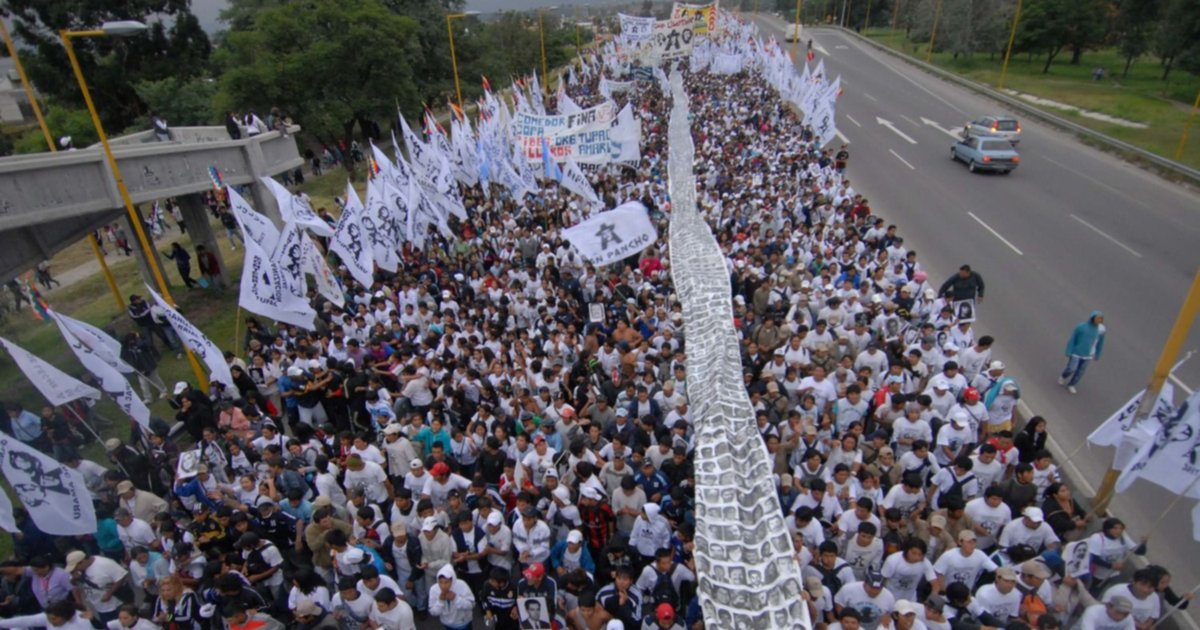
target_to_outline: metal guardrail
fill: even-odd
[[[1087,138],[1110,149],[1133,155],[1161,170],[1187,180],[1190,184],[1200,185],[1200,170],[1164,157],[1049,112],[983,84],[971,80],[886,46],[850,29],[834,26],[829,27],[851,36],[881,51],[945,80],[1002,103],[1027,116]]]

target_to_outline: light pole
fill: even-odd
[[[35,93],[28,79],[9,33],[2,20],[0,20],[0,34],[8,51],[33,111],[37,122],[43,134],[49,151],[56,152],[57,146],[43,114]],[[104,276],[117,304],[119,310],[125,309],[126,305],[123,297],[108,266],[94,233],[89,233],[88,239]]]
[[[1010,35],[1005,54],[1002,67],[1002,71],[998,82],[997,89],[1001,90],[1003,89],[1012,50],[1015,40],[1022,4],[1022,0],[1017,0]]]
[[[930,63],[933,52],[936,39],[937,30],[942,6],[942,0],[937,0],[935,10],[934,20],[932,25],[929,48],[924,62]]]
[[[539,25],[539,33],[541,53],[541,57],[543,69],[543,89],[544,95],[549,96],[549,80],[547,60],[545,48],[544,25],[543,9],[538,9]]]
[[[466,17],[465,13],[446,14],[446,19],[452,65],[457,99],[460,109],[463,108],[463,101],[457,65],[456,54],[452,26],[452,19]]]
[[[72,38],[99,37],[111,36],[118,37],[128,37],[140,34],[148,28],[145,24],[131,19],[104,23],[100,29],[69,31],[60,29],[59,34],[80,87],[87,107],[129,218],[143,251],[148,266],[164,299],[172,306],[177,306],[172,297],[153,250],[146,236],[142,222],[132,201],[93,101],[72,43]],[[189,362],[201,385],[207,390],[208,381],[191,350],[185,347]]]

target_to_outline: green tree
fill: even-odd
[[[70,136],[73,146],[82,148],[95,143],[99,140],[90,116],[86,110],[64,107],[51,101],[45,108],[45,114],[47,125],[54,135],[55,142],[66,136]],[[19,153],[35,153],[48,151],[45,138],[38,126],[34,126],[14,143],[14,152]]]
[[[1115,25],[1115,34],[1119,50],[1125,59],[1122,77],[1127,77],[1133,62],[1149,50],[1161,16],[1162,4],[1161,0],[1120,0],[1117,4],[1118,15]]]
[[[74,39],[77,55],[104,123],[111,133],[120,132],[149,111],[133,87],[140,81],[172,77],[185,80],[207,75],[211,44],[190,9],[190,0],[1,0],[0,10],[11,16],[14,33],[30,50],[22,55],[32,80],[42,93],[68,107],[83,107],[82,96],[58,36],[58,30],[92,29],[109,20],[139,20],[151,25],[146,34],[130,38],[101,37]]]
[[[1169,0],[1154,41],[1154,51],[1160,57],[1163,69],[1161,79],[1166,81],[1177,63],[1193,73],[1200,72],[1200,6],[1197,0]]]
[[[1028,0],[1024,6],[1017,35],[1017,50],[1047,55],[1043,73],[1048,73],[1053,62],[1064,49],[1072,50],[1072,64],[1078,64],[1083,51],[1099,43],[1103,38],[1106,6],[1102,0]]]
[[[212,105],[217,91],[217,83],[209,79],[182,80],[171,77],[154,81],[150,80],[142,81],[135,85],[136,92],[150,112],[156,112],[162,116],[173,126],[197,126],[210,125],[219,121],[220,117]]]
[[[249,108],[263,112],[275,106],[291,114],[297,122],[325,141],[351,137],[356,123],[369,136],[379,120],[392,120],[397,103],[407,112],[417,111],[420,101],[411,60],[421,58],[417,21],[394,13],[380,0],[321,0],[265,8],[256,13],[252,29],[230,31],[214,57],[222,71],[216,103],[223,109],[240,111]]]

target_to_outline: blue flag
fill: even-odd
[[[552,158],[547,138],[542,138],[542,158],[544,174],[544,179],[551,180],[557,182],[561,182],[562,178],[562,170]]]

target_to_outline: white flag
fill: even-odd
[[[117,369],[92,350],[84,341],[75,336],[69,327],[57,313],[51,310],[49,314],[55,320],[65,341],[85,368],[95,376],[104,392],[108,394],[123,412],[145,428],[149,429],[150,412],[146,405],[134,391],[131,384]]]
[[[559,115],[571,115],[582,111],[582,109],[567,93],[565,88],[566,82],[560,81],[556,96]]]
[[[269,251],[273,249],[278,239],[279,232],[277,227],[264,215],[255,211],[245,199],[231,186],[227,186],[225,190],[228,192],[230,207],[242,230],[246,240],[252,240],[265,250]]]
[[[62,405],[81,398],[100,399],[100,391],[63,372],[58,368],[1,336],[0,342],[26,377],[50,403],[56,406]]]
[[[121,359],[121,343],[102,330],[88,323],[72,318],[60,313],[55,313],[59,320],[69,329],[71,333],[87,346],[94,353],[117,370],[124,374],[133,374],[136,370]]]
[[[0,490],[0,528],[11,533],[19,532],[13,512],[13,506],[7,492]]]
[[[815,111],[805,118],[806,122],[812,126],[814,132],[818,139],[818,146],[824,146],[836,138],[837,134],[836,122],[833,103],[827,100],[819,99],[816,104]]]
[[[303,233],[298,225],[290,222],[285,224],[270,260],[279,269],[279,276],[283,283],[284,293],[298,300],[307,302],[307,283],[304,276],[303,263]]]
[[[593,206],[599,206],[603,204],[584,174],[582,173],[573,159],[568,158],[562,169],[562,177],[560,181],[561,186],[578,195]]]
[[[1152,438],[1138,450],[1131,463],[1121,474],[1116,483],[1116,491],[1125,491],[1138,477],[1152,482],[1178,494],[1188,493],[1200,496],[1195,483],[1200,476],[1200,392],[1189,397],[1173,415],[1164,419]]]
[[[583,258],[594,265],[606,265],[643,251],[657,240],[657,233],[644,205],[637,201],[631,201],[612,210],[601,213],[564,231],[563,235],[580,253]]]
[[[1200,503],[1197,503],[1193,508],[1192,514],[1193,524],[1193,539],[1200,542]]]
[[[165,317],[184,344],[206,365],[210,372],[210,380],[219,382],[229,387],[233,387],[233,378],[223,353],[217,345],[213,342],[199,329],[163,300],[163,298],[147,285],[147,289],[156,302],[162,309]]]
[[[281,217],[285,223],[290,222],[310,230],[314,233],[326,237],[332,236],[334,231],[313,209],[305,197],[290,192],[287,188],[270,177],[261,177],[261,181],[268,186],[276,200],[280,210]]]
[[[95,533],[97,525],[91,496],[82,473],[65,466],[7,434],[0,432],[0,467],[17,497],[39,529],[48,534],[58,536],[69,536]]]
[[[298,326],[307,330],[313,330],[313,320],[316,314],[306,300],[298,301],[285,291],[284,282],[280,277],[280,270],[274,265],[264,249],[252,240],[246,240],[246,252],[240,284],[239,305],[249,311],[274,320]]]
[[[345,306],[345,297],[342,289],[319,248],[310,235],[304,234],[302,245],[302,263],[304,271],[314,277],[318,293],[341,308]]]
[[[366,201],[366,208],[361,221],[375,262],[382,270],[392,273],[396,272],[398,261],[397,249],[400,243],[399,234],[395,218],[384,189],[385,183],[383,177],[374,177],[368,183]]]
[[[330,250],[337,254],[356,281],[369,289],[373,284],[373,255],[369,240],[363,229],[362,220],[365,210],[352,185],[348,181],[343,210],[336,227],[334,237],[330,242]]]

